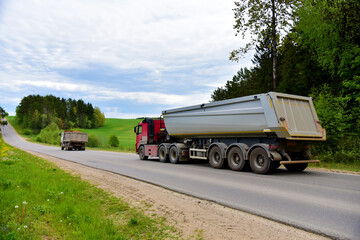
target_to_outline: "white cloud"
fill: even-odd
[[[15,92],[25,88],[32,88],[41,89],[50,92],[54,90],[60,91],[75,92],[81,96],[86,96],[86,98],[94,100],[130,100],[134,102],[146,104],[161,104],[169,106],[177,106],[187,104],[192,102],[194,98],[200,101],[207,102],[210,93],[193,93],[184,95],[176,94],[167,94],[155,92],[139,91],[135,92],[127,91],[121,91],[104,87],[82,83],[70,82],[70,78],[66,80],[59,76],[53,75],[53,79],[60,79],[51,81],[43,80],[24,80],[30,76],[25,76],[17,75],[19,76],[10,82],[0,82],[0,88]],[[41,78],[40,76],[34,75],[35,79]],[[13,98],[18,100],[20,98]]]
[[[0,27],[0,35],[8,44],[6,52],[18,63],[29,64],[26,59],[30,58],[43,67],[58,68],[86,68],[87,64],[94,62],[106,64],[118,68],[128,69],[132,68],[167,69],[173,66],[210,61],[216,59],[220,56],[227,57],[229,52],[239,44],[238,39],[234,38],[232,10],[232,1],[215,0],[211,1],[181,1],[176,3],[169,1],[50,1],[23,1],[19,2],[15,0],[7,3],[6,13]],[[20,50],[22,55],[15,57]]]
[[[2,57],[0,64],[0,96],[5,91],[17,94],[17,99],[21,99],[27,90],[39,89],[53,93],[60,90],[97,100],[123,100],[149,104],[162,104],[168,106],[182,106],[193,103],[195,98],[197,102],[207,102],[213,89],[223,84],[232,77],[241,66],[249,66],[249,61],[238,64],[227,60],[230,51],[239,47],[243,40],[234,37],[233,1],[215,0],[210,1],[200,0],[184,0],[175,2],[163,0],[142,1],[138,0],[106,0],[102,1],[92,0],[49,0],[45,1],[37,0],[28,1],[12,0],[3,3],[0,19],[0,50]],[[123,82],[125,77],[119,76],[118,80],[104,78],[96,81],[84,77],[81,82],[76,75],[62,75],[61,70],[82,71],[91,71],[94,65],[100,72],[110,68],[120,70],[126,73],[139,70],[149,72],[146,76],[139,75],[133,78],[134,85],[155,84],[163,87],[156,90],[140,88],[138,90],[130,89]],[[114,87],[105,87],[104,83],[112,82]],[[181,92],[177,90],[175,86],[181,86]]]
[[[119,108],[117,107],[109,107],[105,108],[105,110],[106,114],[105,115],[106,118],[114,118],[129,119],[133,119],[145,117],[159,117],[159,113],[146,114],[132,113],[127,113],[121,112]]]

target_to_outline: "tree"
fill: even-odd
[[[308,48],[299,46],[290,35],[284,38],[282,45],[279,47],[278,70],[279,79],[277,91],[292,94],[306,96],[310,95],[313,89],[319,89],[325,84],[335,89],[337,85],[333,84],[333,79],[327,71],[323,70],[315,60],[314,60],[312,51]]]
[[[299,37],[298,39],[299,43],[310,48],[314,51],[316,59],[321,66],[333,75],[337,75],[341,77],[340,81],[352,79],[356,76],[360,76],[360,24],[359,20],[360,4],[359,0],[335,0],[331,1],[325,0],[319,0],[315,1],[309,0],[305,0],[304,5],[298,10],[299,20],[296,25],[296,29]]]
[[[7,121],[5,120],[1,120],[4,118],[9,115],[8,114],[1,106],[0,108],[0,125],[7,125]]]
[[[101,115],[100,109],[99,108],[100,117],[95,119],[94,117],[94,109],[90,103],[86,104],[83,100],[61,99],[52,95],[41,96],[39,95],[30,95],[23,98],[16,109],[16,118],[19,124],[24,128],[30,128],[34,130],[40,130],[48,126],[51,122],[55,122],[61,129],[70,129],[74,127],[91,128],[95,120],[100,119],[97,124],[102,124],[104,120]]]
[[[329,72],[334,79],[338,80],[337,84],[338,88],[334,92],[341,97],[346,106],[345,109],[347,115],[352,117],[351,121],[353,125],[352,129],[356,129],[360,132],[360,111],[358,106],[360,105],[360,24],[359,20],[360,4],[359,0],[332,0],[334,1],[322,0],[313,1],[311,0],[305,0],[303,6],[299,8],[298,13],[299,19],[296,26],[298,41],[302,46],[310,48],[314,52],[314,56],[319,65]]]
[[[3,118],[4,118],[8,115],[6,111],[1,107],[0,108],[0,117]]]
[[[103,125],[105,121],[105,117],[104,113],[101,112],[99,108],[100,107],[95,107],[94,109],[93,118],[93,122],[92,120],[93,126],[94,128],[98,128],[102,126]]]
[[[272,1],[264,0],[245,0],[243,1],[235,2],[236,8],[234,10],[235,23],[234,28],[237,32],[237,35],[241,33],[243,40],[247,32],[250,32],[251,36],[250,42],[245,45],[245,46],[231,52],[230,60],[238,61],[240,56],[242,56],[246,53],[258,42],[265,38],[270,33],[271,45],[269,46],[272,51],[273,69],[273,89],[277,90],[277,48],[280,34],[288,29],[293,24],[295,10],[298,6],[300,0],[270,0]]]

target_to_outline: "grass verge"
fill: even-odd
[[[309,167],[318,168],[323,168],[333,170],[340,170],[354,172],[360,172],[360,165],[356,163],[347,163],[347,164],[335,162],[331,162],[321,161],[320,163],[312,164],[309,165]]]
[[[117,198],[69,173],[65,172],[52,163],[7,145],[0,136],[0,239],[125,239],[177,239],[181,238],[180,232],[166,223],[166,219],[157,217],[151,218],[147,216],[140,210]]]

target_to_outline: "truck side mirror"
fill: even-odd
[[[134,133],[138,132],[137,131],[137,126],[135,126],[134,129]]]

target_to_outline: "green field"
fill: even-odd
[[[82,180],[79,176],[74,176],[60,169],[56,165],[45,160],[5,144],[0,134],[0,239],[181,239],[181,233],[172,226],[168,224],[164,218],[160,218],[153,214],[152,217],[145,215],[143,211]]]
[[[110,135],[114,134],[118,137],[119,141],[119,146],[118,150],[129,152],[135,152],[136,136],[134,132],[134,128],[138,123],[142,121],[142,119],[123,119],[107,118],[103,126],[97,129],[78,129],[81,131],[89,134],[93,134],[98,136],[101,142],[101,148],[109,149],[114,150],[114,149],[107,145],[109,140]]]
[[[133,131],[135,126],[143,119],[123,119],[107,118],[103,126],[99,128],[95,129],[75,129],[82,132],[97,136],[100,141],[100,146],[95,148],[96,149],[116,151],[127,152],[135,152],[136,135]],[[24,129],[21,129],[15,120],[15,116],[10,116],[6,118],[16,130],[17,132],[28,140],[32,142],[36,142],[37,134],[28,133],[24,135]],[[116,135],[119,140],[119,147],[113,147],[109,146],[109,138],[112,134]]]

